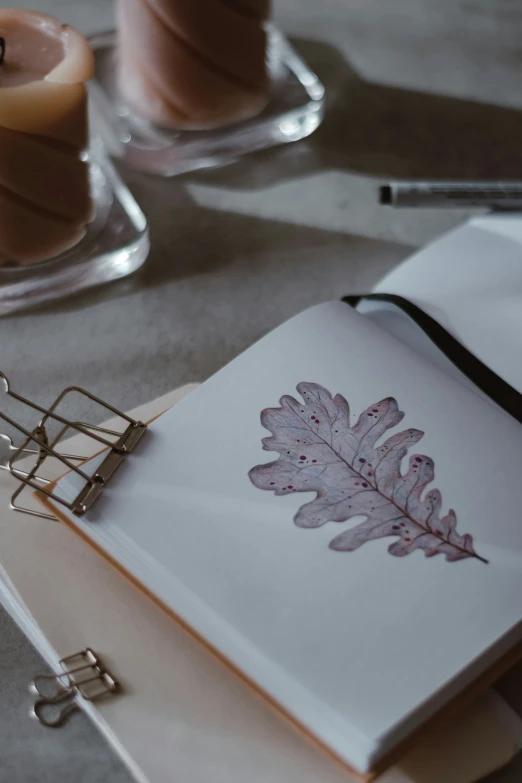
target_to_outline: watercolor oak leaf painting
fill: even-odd
[[[302,506],[293,519],[296,525],[305,528],[317,528],[328,522],[341,523],[364,515],[365,520],[334,537],[329,545],[331,550],[352,552],[371,540],[392,536],[397,539],[387,548],[390,554],[401,558],[416,550],[423,550],[426,557],[443,554],[449,562],[472,558],[488,563],[474,551],[472,535],[458,533],[456,515],[453,509],[441,517],[442,498],[439,489],[424,490],[434,479],[434,461],[421,453],[410,456],[408,469],[401,473],[401,461],[425,433],[416,428],[397,432],[378,444],[384,434],[401,422],[404,416],[395,399],[389,397],[367,408],[351,427],[349,403],[339,394],[334,397],[320,384],[303,382],[296,387],[304,402],[287,395],[281,398],[280,407],[261,411],[261,424],[273,434],[263,439],[263,449],[281,454],[276,461],[254,467],[249,472],[250,481],[259,489],[272,491],[278,496],[299,492],[316,492],[316,498]]]

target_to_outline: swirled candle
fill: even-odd
[[[85,234],[86,226],[92,216],[88,164],[81,158],[88,141],[87,91],[84,82],[92,76],[94,68],[93,55],[87,42],[79,33],[50,16],[36,12],[12,9],[0,9],[0,37],[3,41],[0,51],[0,263],[29,264],[49,259],[77,244]]]
[[[269,0],[118,0],[119,78],[120,91],[128,104],[142,116],[160,126],[179,129],[200,129],[216,127],[254,116],[263,108],[267,101],[266,34],[264,23],[269,14]]]

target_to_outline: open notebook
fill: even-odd
[[[7,506],[13,487],[9,475],[0,472],[0,598],[53,669],[61,657],[81,647],[91,646],[108,660],[125,686],[123,696],[94,703],[80,702],[140,782],[171,783],[173,765],[179,778],[194,783],[265,783],[268,779],[291,783],[349,783],[359,779],[319,750],[287,722],[277,719],[274,710],[145,595],[64,525],[11,513]],[[396,765],[379,779],[384,783],[470,783],[506,764],[522,745],[522,720],[492,690],[423,734]],[[175,404],[190,390],[186,386],[129,414],[147,422]],[[65,447],[69,453],[88,453],[89,439],[79,434],[68,441]],[[38,552],[28,569],[27,551]]]
[[[150,426],[150,432],[94,508],[82,519],[54,510],[161,605],[185,623],[282,710],[357,771],[364,774],[378,767],[415,729],[518,645],[521,639],[522,541],[521,508],[522,428],[489,401],[344,304],[335,301],[309,310],[274,331]],[[72,473],[58,481],[57,493],[71,501],[81,488]]]

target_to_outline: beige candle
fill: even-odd
[[[156,124],[172,128],[189,129],[210,128],[241,120],[258,113],[266,105],[268,84],[265,60],[266,35],[263,23],[269,14],[269,0],[118,0],[119,64],[120,91],[130,106]]]
[[[0,263],[28,264],[48,259],[73,246],[84,236],[87,224],[92,217],[88,165],[80,158],[88,142],[87,93],[84,82],[92,77],[94,68],[93,55],[87,42],[79,33],[50,16],[30,11],[0,8],[0,37],[4,40],[5,49],[0,66]]]

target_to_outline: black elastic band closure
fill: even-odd
[[[398,295],[376,293],[365,295],[355,295],[343,297],[342,301],[355,308],[361,300],[380,301],[392,304],[407,314],[458,369],[483,392],[520,423],[522,423],[522,395],[482,362],[434,319],[420,308],[408,300]]]

